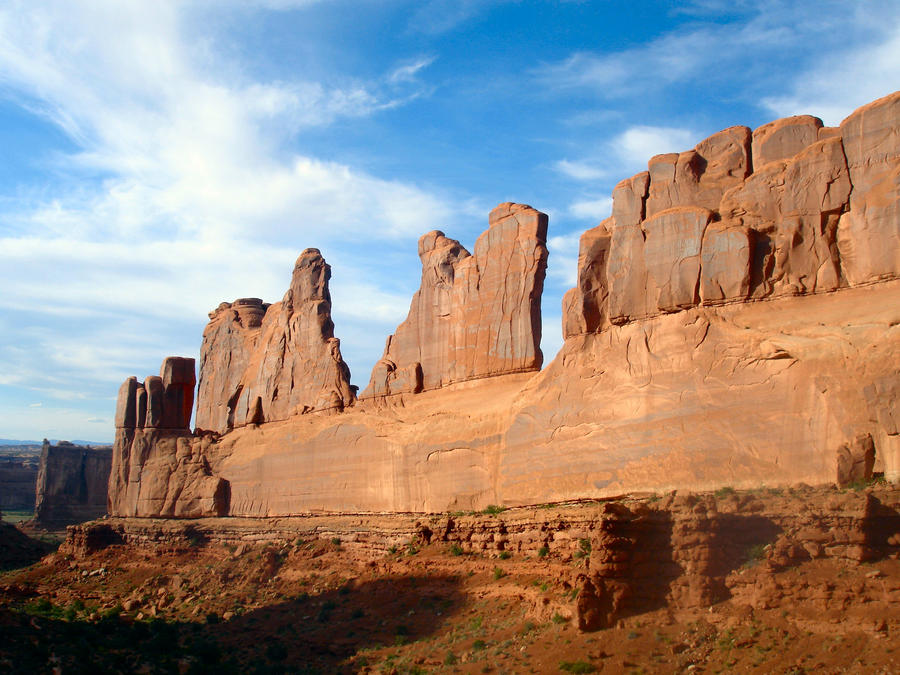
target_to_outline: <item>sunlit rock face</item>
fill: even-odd
[[[477,239],[473,256],[457,241],[446,237],[442,231],[431,231],[419,239],[419,256],[422,263],[422,283],[413,298],[407,318],[388,339],[382,359],[377,363],[362,398],[366,398],[436,389],[457,382],[498,375],[540,370],[543,358],[540,348],[541,328],[540,305],[548,254],[546,246],[548,217],[527,205],[503,203],[489,214],[489,228]]]
[[[162,428],[170,403],[183,412],[184,395],[168,392],[166,376],[123,384],[110,495],[111,511],[123,515],[280,515],[317,511],[444,511],[609,496],[630,491],[853,482],[879,474],[900,481],[900,91],[859,109],[835,129],[808,115],[778,120],[754,130],[732,126],[689,150],[651,158],[646,170],[616,185],[611,216],[581,236],[577,285],[564,296],[564,346],[554,360],[540,372],[540,297],[547,261],[547,216],[529,207],[507,203],[494,210],[472,253],[437,230],[421,237],[422,282],[406,319],[390,338],[357,404],[332,334],[326,267],[314,249],[303,252],[283,303],[242,300],[214,311],[204,337],[197,425],[203,432]]]

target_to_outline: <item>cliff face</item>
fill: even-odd
[[[369,384],[360,398],[365,398],[435,389],[457,382],[495,375],[539,370],[542,364],[540,302],[547,261],[546,239],[548,220],[546,215],[526,205],[503,203],[493,210],[489,217],[489,229],[478,238],[473,256],[455,240],[447,238],[441,231],[431,231],[420,238],[418,249],[423,268],[420,288],[413,297],[408,317],[387,340],[384,354],[373,370]]]
[[[223,303],[212,313],[202,341],[196,424],[198,428],[224,433],[230,429],[246,425],[287,419],[292,416],[318,410],[341,410],[355,401],[350,386],[350,373],[341,356],[339,340],[334,337],[329,286],[331,270],[317,249],[307,249],[297,258],[289,289],[280,303],[266,305],[256,298],[239,299],[233,303]]]
[[[14,446],[0,451],[0,510],[30,510],[34,508],[35,498],[35,491],[41,446]]]
[[[224,514],[228,507],[228,482],[211,474],[203,449],[208,443],[208,438],[194,437],[189,428],[196,380],[193,359],[170,357],[164,360],[159,376],[148,376],[142,384],[134,377],[128,378],[119,389],[115,420],[116,430],[109,481],[108,509],[111,514],[130,516],[162,515],[183,517]]]
[[[237,365],[201,392],[203,414],[223,436],[192,437],[182,431],[184,450],[152,443],[132,458],[131,487],[142,492],[142,513],[176,514],[197,496],[178,472],[148,471],[148,456],[167,466],[189,453],[209,478],[223,481],[218,509],[234,515],[279,515],[310,511],[436,511],[538,503],[643,490],[838,482],[844,484],[880,473],[900,480],[900,374],[900,95],[900,91],[859,109],[834,129],[809,116],[778,120],[755,130],[732,126],[685,152],[653,157],[646,171],[620,183],[613,193],[613,216],[582,236],[577,285],[564,300],[564,346],[553,363],[539,373],[539,300],[546,258],[546,217],[531,208],[504,203],[491,214],[491,227],[477,242],[474,255],[436,230],[419,240],[424,277],[406,320],[390,339],[363,397],[377,402],[347,409],[340,416],[300,415],[296,402],[281,404],[292,359],[308,358],[317,381],[334,382],[332,362],[319,358],[324,329],[292,353],[284,316],[294,316],[294,296],[313,298],[321,317],[327,305],[316,275],[277,310],[252,303],[227,307],[214,317],[204,336],[205,359]]]
[[[83,447],[62,440],[57,446],[44,441],[37,475],[35,491],[35,522],[44,527],[56,528],[93,519],[107,512],[107,493],[111,464],[111,449],[107,447]]]

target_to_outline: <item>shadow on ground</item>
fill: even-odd
[[[10,523],[0,522],[0,572],[26,567],[38,561],[45,555],[56,550],[60,542],[33,538],[29,536]]]
[[[139,671],[153,673],[331,673],[354,672],[365,663],[364,649],[415,641],[435,632],[462,602],[456,577],[436,575],[381,579],[309,596],[305,594],[224,620],[213,614],[198,622],[136,621],[110,613],[99,620],[87,621],[72,608],[55,608],[45,599],[19,601],[0,609],[0,672],[44,673],[59,667],[63,673],[115,673]]]

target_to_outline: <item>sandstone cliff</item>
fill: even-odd
[[[329,286],[331,269],[317,249],[306,249],[296,261],[289,289],[280,303],[267,305],[254,298],[239,299],[232,303],[222,303],[210,316],[210,322],[204,332],[202,345],[196,423],[197,428],[223,433],[232,428],[277,420],[316,410],[340,410],[354,402],[349,369],[341,357],[339,340],[334,337]]]
[[[107,490],[111,465],[111,447],[84,447],[61,440],[56,446],[45,440],[42,448],[35,489],[35,509],[34,522],[41,527],[58,529],[70,524],[84,522],[105,514],[107,510]]]
[[[421,287],[413,297],[408,317],[388,339],[382,359],[374,367],[369,384],[361,398],[436,389],[452,383],[488,376],[539,370],[542,364],[540,303],[547,260],[547,216],[526,205],[503,203],[490,213],[488,230],[478,237],[473,256],[455,240],[447,238],[441,231],[431,231],[420,238],[418,250],[422,265]]]
[[[220,477],[212,475],[202,451],[209,438],[194,437],[189,429],[196,381],[194,359],[170,357],[164,360],[159,376],[148,376],[142,384],[134,377],[128,378],[119,389],[115,420],[116,429],[109,483],[108,508],[111,514],[130,516],[190,516],[223,515],[228,509],[228,483]]]
[[[316,511],[434,511],[528,504],[621,494],[630,491],[848,482],[878,475],[900,480],[900,373],[900,91],[859,109],[835,129],[808,115],[776,121],[754,130],[732,126],[685,152],[653,157],[646,171],[620,183],[614,191],[612,216],[582,237],[577,285],[564,301],[565,344],[554,362],[537,374],[540,358],[535,310],[544,272],[546,217],[527,207],[501,204],[472,255],[437,231],[419,241],[424,278],[406,319],[389,341],[364,397],[379,397],[385,405],[353,406],[338,416],[304,415],[292,404],[267,417],[276,398],[260,381],[282,382],[284,358],[261,359],[270,309],[258,327],[250,327],[262,311],[229,307],[228,327],[214,317],[204,339],[204,352],[253,375],[224,375],[210,402],[237,401],[252,388],[237,419],[264,425],[229,424],[232,402],[208,426],[228,434],[193,438],[183,429],[178,447],[151,439],[131,456],[131,476],[111,488],[111,505],[126,486],[141,499],[116,503],[115,513],[174,515],[191,512],[201,501],[231,515],[267,516]],[[217,501],[200,495],[194,476],[217,482]],[[187,455],[202,472],[174,470]]]

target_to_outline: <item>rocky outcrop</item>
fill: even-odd
[[[210,316],[202,341],[196,424],[197,428],[224,433],[230,429],[247,425],[286,419],[294,415],[323,410],[339,411],[354,402],[349,369],[341,357],[339,340],[334,337],[329,286],[331,269],[317,249],[306,249],[296,261],[290,286],[281,302],[268,305],[255,298],[243,298],[231,303],[222,303]]]
[[[134,377],[129,378],[120,386],[115,417],[116,431],[109,482],[108,510],[112,515],[145,517],[152,515],[187,517],[222,515],[228,511],[228,481],[212,474],[203,451],[209,444],[209,436],[194,436],[189,429],[195,384],[194,359],[174,357],[164,359],[159,376],[148,376],[142,384]]]
[[[42,449],[40,445],[30,445],[26,446],[16,446],[0,449],[0,509],[17,511],[24,510],[29,511],[33,510],[35,502],[35,488],[40,460],[40,454]]]
[[[809,117],[783,119],[754,131],[738,126],[713,135],[690,151],[650,159],[649,170],[619,183],[613,194],[613,215],[581,238],[578,285],[564,297],[565,344],[555,360],[540,373],[538,302],[546,258],[546,217],[529,207],[507,204],[496,208],[472,255],[438,231],[420,239],[423,279],[407,319],[390,339],[363,397],[374,403],[348,407],[339,415],[300,415],[339,399],[346,403],[335,359],[302,361],[301,353],[318,354],[329,331],[326,270],[316,252],[304,252],[286,301],[268,308],[254,300],[221,307],[205,333],[200,409],[221,436],[145,427],[155,398],[164,400],[165,382],[125,383],[124,402],[134,400],[130,427],[126,405],[117,435],[119,472],[114,467],[109,500],[119,514],[276,516],[321,511],[443,511],[607,497],[633,491],[863,482],[876,477],[900,481],[900,277],[897,254],[900,91],[855,112],[834,130]],[[286,394],[306,382],[288,364],[309,363],[317,404]],[[310,336],[307,353],[288,345],[300,334]]]
[[[578,286],[567,294],[564,304],[564,335],[602,331],[609,323],[621,324],[659,314],[693,307],[785,295],[823,292],[898,276],[900,269],[897,246],[884,244],[896,241],[900,219],[897,196],[900,191],[900,145],[897,130],[900,113],[900,92],[857,110],[837,128],[825,128],[819,119],[807,115],[778,120],[751,131],[745,127],[732,127],[701,142],[694,150],[651,158],[648,170],[620,183],[613,192],[613,216],[600,227],[609,234],[609,245],[593,246],[593,235],[584,235],[580,257]]]
[[[47,529],[60,529],[67,525],[88,521],[107,513],[107,488],[111,466],[111,447],[82,446],[61,440],[56,446],[44,439],[35,488],[35,508],[34,523]]]
[[[453,383],[489,376],[539,370],[542,364],[540,302],[547,261],[546,239],[548,220],[546,215],[526,205],[503,203],[493,210],[489,217],[489,229],[477,239],[473,256],[456,241],[437,231],[428,232],[419,239],[419,256],[422,263],[422,283],[413,298],[408,317],[388,339],[382,359],[375,366],[368,386],[361,397],[366,398],[436,389]]]

